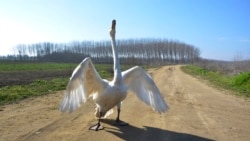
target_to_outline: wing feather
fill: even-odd
[[[105,81],[101,79],[101,78],[95,69],[92,62],[90,58],[86,58],[77,66],[73,72],[68,84],[66,88],[65,94],[61,102],[59,110],[62,112],[69,110],[69,112],[73,112],[76,108],[80,107],[81,104],[85,102],[90,95],[95,93],[98,94],[104,89],[106,85]]]
[[[126,85],[130,91],[131,90],[134,94],[135,93],[137,97],[148,105],[152,107],[154,110],[159,112],[160,113],[166,112],[168,109],[168,107],[158,88],[157,87],[149,74],[140,67],[138,66],[136,66],[126,71],[122,72],[122,75]]]

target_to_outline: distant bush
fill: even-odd
[[[233,78],[232,85],[235,86],[243,85],[250,82],[250,72],[246,72],[242,73],[238,75],[237,75]]]
[[[227,75],[231,75],[231,76],[244,72],[250,72],[250,60],[236,61],[222,61],[216,60],[200,59],[200,60],[194,63],[194,65],[195,65],[210,71],[217,72]]]

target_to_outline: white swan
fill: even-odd
[[[96,116],[98,119],[98,123],[88,129],[97,131],[104,128],[100,125],[100,118],[105,117],[112,113],[112,108],[116,106],[118,110],[118,114],[116,119],[116,123],[120,125],[127,125],[127,123],[120,121],[120,114],[121,102],[126,98],[128,90],[132,91],[137,97],[148,105],[149,105],[156,111],[160,113],[166,112],[168,109],[168,107],[154,82],[148,73],[138,66],[132,68],[121,73],[120,66],[118,55],[116,49],[115,34],[116,30],[115,28],[116,24],[116,20],[112,20],[112,26],[110,32],[112,48],[113,53],[114,69],[114,78],[111,82],[101,78],[95,69],[93,64],[90,58],[84,59],[76,68],[73,73],[67,86],[65,95],[61,101],[60,110],[62,112],[69,110],[69,113],[73,111],[86,101],[89,96],[92,96],[94,101],[96,105]]]

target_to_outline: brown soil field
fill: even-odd
[[[60,113],[58,109],[59,104],[63,95],[63,91],[43,96],[25,99],[15,104],[11,104],[0,107],[0,141],[82,141],[97,140],[118,141],[122,140],[151,141],[179,141],[183,140],[202,141],[216,140],[223,141],[246,141],[250,140],[250,100],[228,94],[229,92],[216,89],[199,80],[184,73],[180,70],[180,66],[165,66],[160,68],[149,71],[156,83],[169,106],[170,110],[166,113],[161,115],[155,112],[148,106],[142,102],[134,94],[129,94],[122,106],[121,119],[129,123],[129,126],[117,126],[113,125],[117,112],[114,112],[108,119],[103,119],[101,124],[104,126],[104,130],[98,131],[92,131],[88,130],[89,126],[97,122],[94,116],[94,110],[95,106],[91,99],[90,99],[73,113]]]
[[[23,85],[28,84],[35,80],[40,79],[46,80],[50,80],[57,77],[70,77],[72,72],[72,70],[56,70],[52,71],[32,71],[14,72],[1,72],[0,75],[0,87],[6,86],[17,85]]]

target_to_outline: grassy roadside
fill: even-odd
[[[207,80],[214,85],[225,89],[231,90],[242,96],[246,97],[250,97],[250,72],[245,72],[232,76],[225,75],[218,72],[210,71],[194,65],[188,65],[186,66],[182,66],[181,68],[183,71],[196,77],[199,77],[203,79]]]
[[[56,72],[60,70],[68,70],[73,71],[77,64],[71,64],[49,63],[7,63],[3,64],[4,63],[0,64],[0,73],[4,75],[8,74],[10,78],[9,79],[30,79],[28,77],[36,78],[37,74],[40,73],[51,73],[51,75],[55,75],[55,76],[48,80],[42,78],[34,79],[31,83],[27,84],[14,85],[10,86],[6,86],[0,87],[0,105],[16,102],[23,99],[30,97],[44,95],[55,92],[55,91],[64,90],[69,80],[70,74],[69,75],[64,77],[60,77],[56,76]],[[112,75],[112,65],[106,64],[96,64],[95,66],[101,77],[106,78],[110,78]],[[10,75],[13,73],[18,73],[22,74],[23,72],[31,74],[24,78],[22,76],[21,78],[17,78],[16,75]],[[1,80],[1,81],[5,81],[7,80],[2,79]]]
[[[0,62],[0,72],[13,72],[34,71],[42,71],[55,70],[74,69],[77,65],[78,64],[72,63],[47,63],[29,62]]]
[[[36,80],[31,83],[27,85],[21,85],[7,86],[0,88],[0,105],[16,102],[23,99],[34,96],[38,96],[48,94],[57,91],[65,89],[66,85],[67,85],[68,79],[66,78],[55,78],[49,81],[43,80]]]
[[[34,79],[31,83],[27,84],[14,85],[10,86],[6,86],[0,87],[0,105],[8,104],[9,103],[18,102],[18,101],[29,97],[38,96],[44,95],[52,93],[56,91],[65,90],[67,84],[69,80],[71,74],[70,72],[69,76],[61,77],[55,76],[52,78],[48,80],[43,78]],[[18,79],[23,79],[25,78],[24,77],[18,78],[15,76],[11,74],[14,73],[18,73],[22,74],[24,72],[30,74],[24,79],[28,79],[27,77],[36,77],[36,72],[37,73],[45,72],[47,73],[51,73],[51,75],[55,75],[55,72],[58,72],[58,70],[62,71],[63,70],[70,70],[72,73],[77,64],[73,64],[51,63],[0,63],[0,77],[2,73],[2,75],[6,75],[5,73],[9,74],[8,78],[13,79],[11,78]],[[95,64],[95,67],[98,72],[102,78],[107,79],[112,78],[113,76],[113,65],[111,64]],[[123,71],[131,67],[128,65],[122,65],[121,68]],[[6,79],[2,79],[0,78],[1,81],[6,81]],[[35,75],[35,76],[31,76],[31,75]]]

